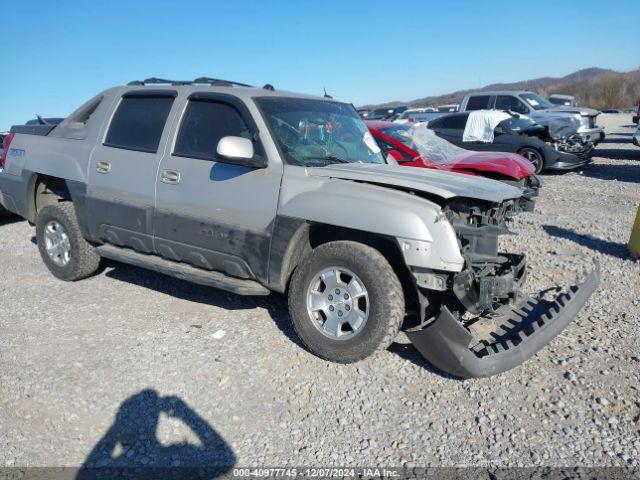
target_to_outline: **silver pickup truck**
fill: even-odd
[[[107,90],[88,101],[58,125],[14,126],[6,146],[0,178],[0,203],[36,226],[37,244],[44,262],[55,277],[72,282],[96,273],[102,256],[243,295],[267,295],[271,291],[287,293],[294,329],[308,349],[325,360],[354,363],[390,345],[401,327],[431,364],[456,376],[473,377],[496,374],[521,363],[553,339],[582,307],[599,282],[597,267],[582,283],[559,294],[553,302],[524,297],[519,290],[525,275],[525,255],[498,252],[498,236],[509,232],[507,226],[523,191],[496,181],[441,171],[414,169],[388,164],[352,105],[330,100],[202,77],[194,81],[176,82],[150,79]]]
[[[595,123],[600,112],[591,108],[559,105],[555,105],[535,93],[527,91],[483,91],[466,94],[460,104],[459,111],[486,110],[507,110],[528,116],[540,124],[553,126],[554,120],[563,119],[575,123],[574,131],[586,142],[592,142],[595,146],[605,138],[604,128]]]

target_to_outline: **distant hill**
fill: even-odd
[[[530,90],[546,96],[556,93],[563,93],[576,96],[579,104],[599,109],[608,108],[624,108],[636,105],[640,95],[640,70],[629,72],[621,72],[593,67],[577,71],[563,77],[544,77],[510,83],[499,83],[488,85],[478,89],[461,90],[449,94],[419,98],[408,102],[394,101],[376,105],[363,105],[367,108],[406,105],[411,107],[426,106],[436,106],[446,104],[459,103],[465,94],[474,91],[505,90]]]

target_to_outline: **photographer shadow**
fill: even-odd
[[[213,428],[181,399],[177,397],[162,397],[154,390],[146,389],[130,397],[122,403],[112,426],[93,448],[78,471],[76,480],[83,480],[103,478],[164,478],[187,479],[191,478],[212,479],[225,474],[235,465],[236,457],[233,451]],[[158,440],[157,433],[161,413],[181,422],[190,429],[197,439],[197,444],[189,443],[185,440],[179,443],[164,445]]]

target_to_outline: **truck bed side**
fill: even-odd
[[[67,182],[67,186],[71,189],[70,184],[86,186],[88,177],[88,162],[104,125],[116,99],[116,89],[111,89],[90,100],[74,112],[60,124],[46,132],[47,126],[31,131],[26,125],[13,128],[14,137],[8,150],[4,174],[0,174],[0,192],[2,192],[2,203],[10,210],[30,220],[32,216],[31,206],[33,202],[34,186],[37,176],[49,176],[58,178]]]

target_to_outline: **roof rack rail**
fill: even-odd
[[[136,85],[158,84],[179,85],[189,85],[194,82],[188,81],[182,81],[163,79],[154,77],[150,77],[141,81],[138,80],[129,82],[127,85],[131,86]]]
[[[249,87],[253,86],[247,84],[234,81],[213,78],[204,76],[206,77],[200,77],[195,79],[192,83],[199,84],[209,84],[212,86],[232,86]]]
[[[138,80],[132,81],[127,84],[129,86],[141,86],[155,84],[163,84],[175,86],[201,84],[208,84],[212,86],[230,86],[251,87],[253,86],[247,84],[228,80],[218,79],[210,77],[200,77],[191,81],[171,80],[153,77],[142,80]]]

